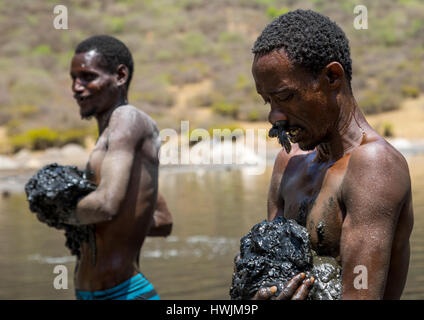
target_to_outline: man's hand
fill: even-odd
[[[158,236],[165,237],[171,234],[173,223],[173,219],[171,214],[168,208],[165,200],[163,196],[158,192],[157,202],[156,205],[156,209],[153,215],[150,228],[147,236],[153,237]]]
[[[270,299],[277,300],[304,300],[306,299],[313,284],[315,280],[314,277],[305,280],[307,274],[301,273],[291,279],[286,285],[283,289],[281,293],[276,297],[274,296],[277,291],[277,287],[276,286],[260,288],[251,300],[266,300]]]

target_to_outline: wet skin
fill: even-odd
[[[329,63],[316,77],[297,66],[292,65],[283,50],[277,50],[264,55],[255,55],[252,70],[258,92],[270,106],[269,121],[273,124],[281,121],[289,132],[299,131],[291,137],[293,144],[290,154],[282,149],[276,158],[268,196],[268,219],[271,220],[278,216],[295,219],[309,231],[314,250],[320,255],[332,256],[339,260],[342,267],[343,299],[400,299],[406,280],[410,255],[409,239],[413,224],[413,216],[409,170],[404,157],[369,126],[357,105],[344,75],[343,67],[337,62]],[[298,276],[286,291],[293,295],[285,294],[278,299],[303,299],[307,297],[311,282]],[[353,269],[359,265],[367,267],[368,289],[355,289],[354,279],[360,274]],[[269,288],[258,291],[255,299],[266,299],[273,295]]]
[[[116,286],[139,272],[138,265],[140,251],[146,236],[166,236],[170,234],[172,226],[172,218],[165,201],[158,191],[158,174],[160,138],[158,130],[154,122],[147,114],[127,104],[127,90],[128,68],[120,64],[114,72],[106,71],[102,57],[95,51],[77,54],[73,57],[71,65],[72,88],[83,118],[95,117],[98,123],[99,137],[87,163],[87,170],[91,172],[89,179],[98,185],[96,190],[79,201],[75,216],[68,223],[73,224],[96,224],[96,237],[97,257],[94,265],[90,247],[85,242],[82,247],[81,256],[76,266],[75,283],[76,289],[86,291],[104,290]]]

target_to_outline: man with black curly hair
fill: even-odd
[[[80,257],[77,262],[75,278],[76,295],[78,299],[139,299],[153,300],[160,299],[152,285],[139,270],[139,254],[146,236],[166,236],[170,234],[172,225],[172,217],[162,196],[158,195],[159,150],[161,142],[158,129],[154,121],[145,113],[128,103],[128,91],[133,71],[133,60],[129,50],[119,39],[102,35],[89,38],[78,45],[72,60],[70,72],[74,97],[79,105],[82,118],[95,117],[98,123],[99,137],[87,165],[88,178],[97,185],[96,189],[78,202],[75,214],[67,222],[74,225],[95,225],[95,249],[86,243],[82,244]]]
[[[269,24],[255,42],[253,50],[254,56],[252,71],[258,93],[270,107],[269,120],[273,126],[269,135],[277,137],[284,147],[276,158],[270,185],[268,201],[268,220],[279,216],[294,219],[309,231],[313,248],[318,255],[335,257],[342,266],[342,299],[400,299],[407,276],[410,254],[409,240],[413,224],[410,176],[407,162],[401,154],[373,130],[358,107],[351,89],[352,68],[348,41],[343,31],[327,17],[309,10],[296,10],[280,16]],[[277,299],[305,299],[314,281],[300,274],[289,282]],[[260,289],[254,298],[263,299],[272,297],[276,291],[275,287]]]

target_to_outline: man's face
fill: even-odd
[[[74,97],[80,107],[80,114],[82,118],[89,118],[98,114],[100,114],[110,108],[118,95],[118,87],[116,81],[116,76],[107,71],[102,65],[102,57],[94,50],[76,54],[72,59],[70,72],[72,80],[72,89],[74,93]]]
[[[282,124],[284,130],[288,135],[292,143],[297,143],[302,150],[312,150],[319,144],[326,141],[330,130],[337,121],[338,111],[327,89],[322,87],[322,83],[319,79],[315,79],[310,73],[299,67],[292,65],[283,50],[275,50],[265,55],[256,55],[252,67],[252,71],[258,93],[262,96],[266,104],[270,104],[271,109],[268,118],[270,122],[274,127]]]

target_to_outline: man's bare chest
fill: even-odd
[[[283,212],[285,217],[290,219],[294,219],[301,225],[307,228],[310,234],[312,246],[319,255],[327,255],[335,257],[339,256],[339,251],[341,231],[344,214],[343,207],[339,200],[342,182],[345,170],[338,163],[335,166],[323,164],[312,164],[314,165],[296,166],[295,171],[288,166],[281,181],[279,193],[280,212]]]
[[[103,132],[101,136],[98,139],[95,146],[90,155],[87,165],[88,178],[97,184],[99,184],[101,175],[101,170],[102,164],[106,154],[108,147],[107,132]]]

